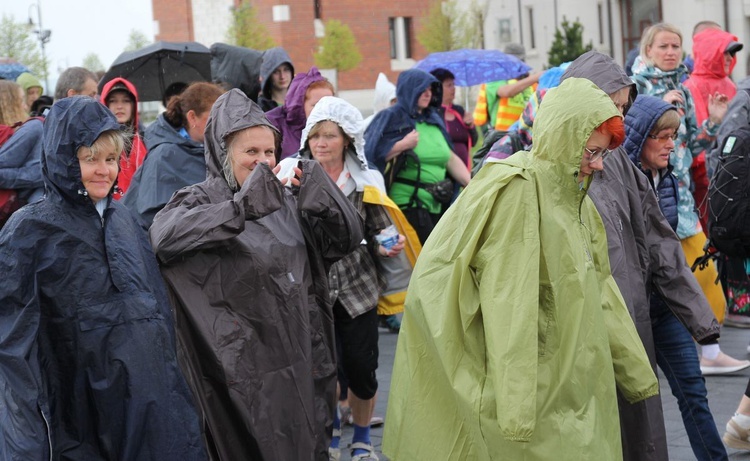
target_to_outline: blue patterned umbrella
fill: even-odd
[[[471,86],[494,81],[513,79],[529,72],[532,68],[516,57],[496,50],[472,49],[461,49],[452,51],[432,53],[415,65],[416,68],[429,72],[437,68],[443,68],[452,72],[455,76],[455,85],[460,86]]]
[[[25,66],[17,62],[4,59],[0,59],[0,78],[14,81],[22,73],[31,71]]]

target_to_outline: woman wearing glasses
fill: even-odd
[[[680,82],[687,70],[682,63],[682,36],[680,30],[671,24],[658,23],[645,30],[641,42],[641,52],[633,66],[633,78],[639,93],[657,97],[675,106],[680,117],[680,124],[669,161],[677,179],[679,195],[677,204],[678,220],[676,232],[681,241],[686,258],[690,264],[703,254],[706,241],[696,208],[696,204],[691,191],[692,181],[690,170],[694,158],[711,145],[727,109],[727,101],[725,95],[710,95],[708,99],[708,116],[699,127],[696,121],[695,106],[691,92]],[[693,272],[720,323],[724,321],[726,304],[722,289],[716,282],[718,276],[714,265],[711,260],[707,266]],[[701,367],[703,374],[716,374],[731,373],[750,366],[750,362],[737,360],[724,354],[717,344],[702,348]]]
[[[623,118],[610,97],[589,80],[571,77],[547,93],[536,118],[533,150],[485,165],[436,226],[419,257],[412,276],[394,364],[383,447],[389,459],[447,459],[580,460],[583,452],[587,459],[622,460],[616,388],[632,403],[658,394],[658,382],[610,270],[605,229],[587,193],[594,172],[603,169],[603,157],[624,140]]]

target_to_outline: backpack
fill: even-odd
[[[745,258],[750,257],[750,126],[744,125],[726,137],[721,147],[717,166],[710,183],[708,191],[708,234],[711,244],[726,256]]]
[[[519,133],[515,131],[490,130],[486,135],[483,143],[481,147],[475,151],[472,157],[472,166],[471,177],[475,176],[483,166],[485,158],[494,144],[508,134],[510,138],[512,147],[514,153],[525,149]]]

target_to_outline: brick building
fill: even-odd
[[[337,19],[351,28],[364,59],[356,69],[336,75],[327,72],[328,78],[335,77],[338,90],[344,91],[372,89],[379,72],[384,72],[394,83],[400,71],[410,68],[427,54],[416,38],[416,33],[431,4],[431,0],[401,0],[397,2],[381,2],[369,0],[252,0],[252,5],[256,8],[258,19],[265,24],[276,43],[289,53],[297,71],[307,71],[314,63],[313,54],[324,31],[324,22],[331,19]],[[152,0],[154,19],[157,24],[156,40],[177,41],[196,41],[208,46],[215,42],[227,42],[226,35],[231,19],[231,9],[239,4],[241,0]]]

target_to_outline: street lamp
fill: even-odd
[[[36,11],[38,20],[38,28],[32,30],[37,34],[40,43],[42,55],[44,72],[45,86],[46,92],[50,91],[48,79],[48,73],[45,49],[45,44],[49,42],[51,37],[51,30],[47,29],[43,29],[42,24],[41,8],[39,0],[35,3],[32,3],[29,7],[29,16],[28,23],[30,27],[35,27],[31,12],[32,7],[36,7]]]

